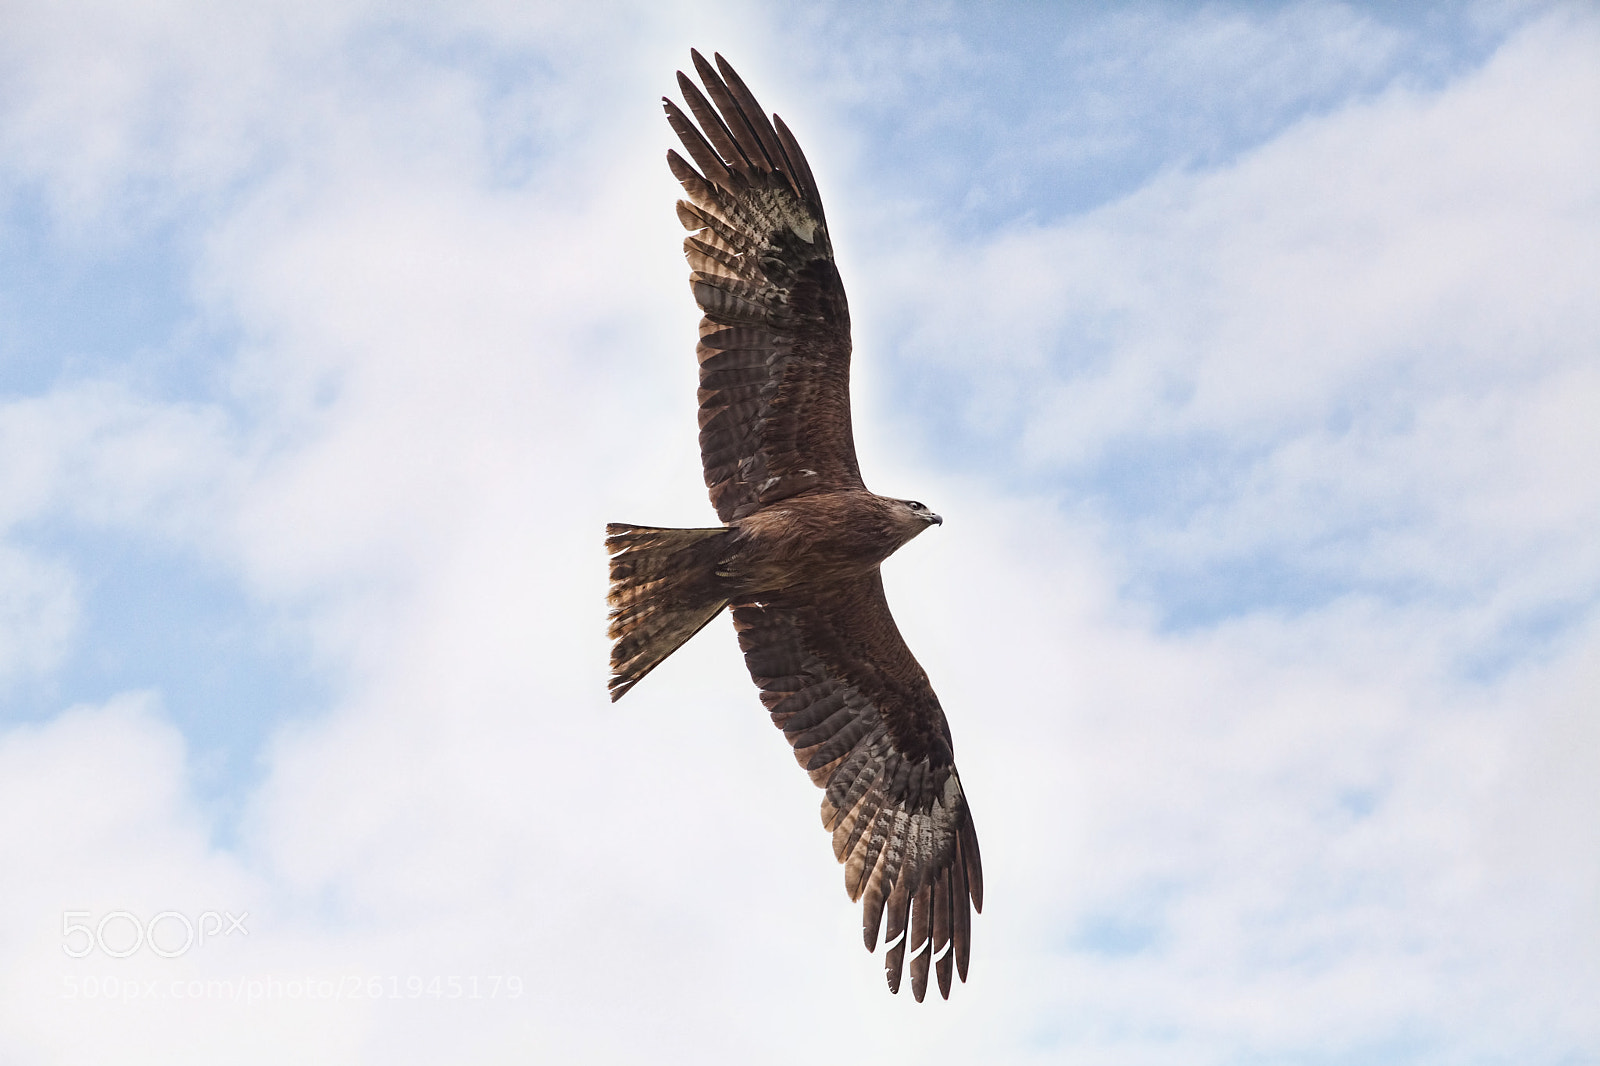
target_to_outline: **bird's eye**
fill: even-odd
[[[926,510],[925,505],[920,502],[914,501],[907,501],[911,510],[918,511]]]

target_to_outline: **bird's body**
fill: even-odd
[[[776,116],[769,121],[736,73],[718,55],[716,68],[692,53],[710,101],[680,72],[679,83],[699,127],[667,100],[667,116],[699,170],[669,151],[669,164],[690,197],[678,205],[695,298],[705,314],[700,326],[700,440],[706,483],[722,527],[669,529],[613,523],[606,528],[611,567],[612,698],[616,700],[724,609],[730,607],[747,666],[769,712],[824,795],[822,814],[852,898],[864,901],[863,938],[871,950],[885,921],[888,984],[897,991],[909,945],[914,994],[920,1001],[935,963],[941,994],[949,992],[953,964],[965,981],[970,941],[970,909],[982,909],[981,862],[943,711],[924,672],[901,638],[884,598],[879,564],[940,518],[919,503],[868,492],[856,464],[849,404],[849,315],[815,181],[794,137]]]
[[[740,596],[756,596],[769,591],[865,578],[895,551],[940,519],[929,512],[914,512],[903,502],[860,489],[795,496],[748,514],[729,525],[739,549],[725,566]]]

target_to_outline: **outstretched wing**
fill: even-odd
[[[890,990],[898,991],[909,942],[913,995],[922,1001],[931,963],[936,965],[941,995],[949,997],[952,961],[965,982],[970,949],[971,908],[982,910],[982,877],[976,834],[954,763],[947,721],[924,672],[904,643],[889,611],[877,570],[859,584],[778,595],[734,609],[734,619],[748,667],[773,718],[793,744],[798,761],[825,792],[821,813],[845,872],[850,899],[863,901],[863,935],[868,950],[874,950],[886,911],[886,969]]]
[[[779,117],[769,121],[741,79],[720,55],[715,56],[720,75],[698,52],[691,54],[710,100],[680,71],[679,86],[699,128],[670,100],[663,100],[668,119],[696,166],[669,150],[667,162],[689,196],[678,204],[679,219],[694,233],[684,241],[694,295],[704,314],[700,327],[700,440],[706,484],[720,519],[729,523],[770,502],[808,491],[862,487],[851,431],[848,387],[850,344],[847,300],[834,261],[819,193],[803,153]]]

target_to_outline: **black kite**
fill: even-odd
[[[940,519],[921,503],[875,495],[864,487],[854,449],[849,405],[850,319],[816,184],[799,146],[781,119],[768,119],[737,74],[719,54],[715,66],[691,53],[709,99],[680,71],[678,83],[697,124],[666,99],[666,116],[696,166],[669,150],[667,162],[689,196],[678,204],[695,298],[704,313],[699,330],[699,435],[706,484],[723,527],[671,529],[609,524],[612,699],[617,699],[727,606],[760,697],[815,783],[826,790],[821,811],[852,900],[862,900],[864,941],[873,951],[886,913],[886,968],[890,990],[898,992],[908,941],[913,994],[923,1000],[931,964],[947,998],[953,965],[966,980],[972,908],[982,910],[979,849],[940,703],[889,614],[879,570],[882,560]]]

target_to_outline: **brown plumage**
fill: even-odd
[[[720,54],[715,67],[692,52],[705,95],[680,71],[678,81],[693,120],[667,99],[666,114],[694,165],[669,150],[667,163],[689,196],[678,204],[693,292],[700,307],[700,441],[706,485],[723,527],[681,530],[610,524],[606,530],[611,562],[612,699],[619,697],[726,607],[730,605],[741,648],[764,704],[825,796],[821,810],[852,899],[862,901],[864,941],[874,951],[883,927],[889,987],[898,992],[909,945],[913,995],[923,1000],[931,966],[947,998],[953,969],[967,979],[972,909],[981,910],[982,880],[977,840],[955,765],[947,720],[924,672],[903,641],[888,608],[879,572],[881,561],[940,519],[921,504],[868,492],[855,459],[849,402],[850,320],[816,184],[804,156],[780,118],[769,119]]]

